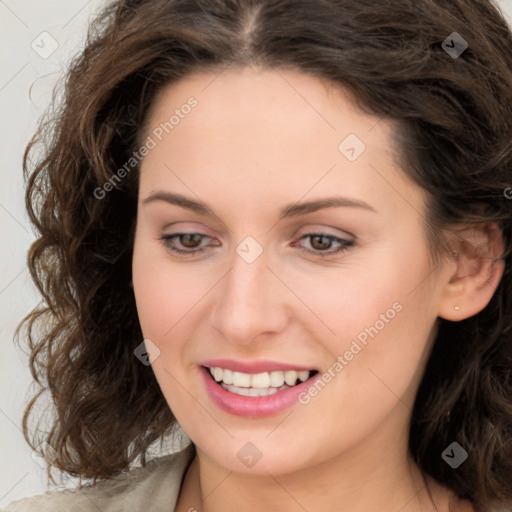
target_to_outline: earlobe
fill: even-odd
[[[451,321],[460,321],[475,315],[484,309],[490,301],[498,286],[504,271],[503,250],[503,240],[501,231],[495,222],[468,227],[454,234],[454,242],[456,246],[453,260],[456,264],[454,270],[452,265],[443,289],[438,316]]]

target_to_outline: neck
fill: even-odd
[[[197,446],[197,453],[186,474],[177,512],[239,512],[243,503],[243,512],[260,512],[264,510],[275,510],[278,503],[279,512],[300,512],[316,510],[340,510],[352,512],[398,512],[449,511],[450,492],[431,479],[423,476],[419,468],[408,455],[406,445],[390,445],[386,450],[379,435],[373,442],[368,439],[340,455],[325,459],[320,465],[312,466],[287,474],[248,474],[229,471],[219,465]]]

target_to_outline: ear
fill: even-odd
[[[455,263],[448,274],[442,290],[438,316],[451,321],[460,321],[475,315],[484,309],[491,299],[502,277],[505,265],[502,258],[503,252],[503,239],[501,231],[496,223],[492,222],[471,226],[452,232],[453,236],[452,246],[453,250],[453,259]]]

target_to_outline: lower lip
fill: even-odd
[[[234,415],[252,418],[266,417],[276,415],[286,410],[296,403],[301,392],[305,391],[314,383],[317,378],[321,377],[320,373],[297,385],[271,395],[256,397],[251,397],[239,395],[230,392],[226,390],[212,378],[209,370],[201,366],[200,369],[209,395],[213,402],[220,408],[226,412]]]

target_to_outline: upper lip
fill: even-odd
[[[307,371],[316,370],[313,368],[299,365],[266,360],[254,361],[250,362],[225,359],[216,359],[202,362],[202,366],[211,367],[219,367],[224,369],[228,369],[233,371],[252,374],[253,373],[259,373],[277,371]]]

